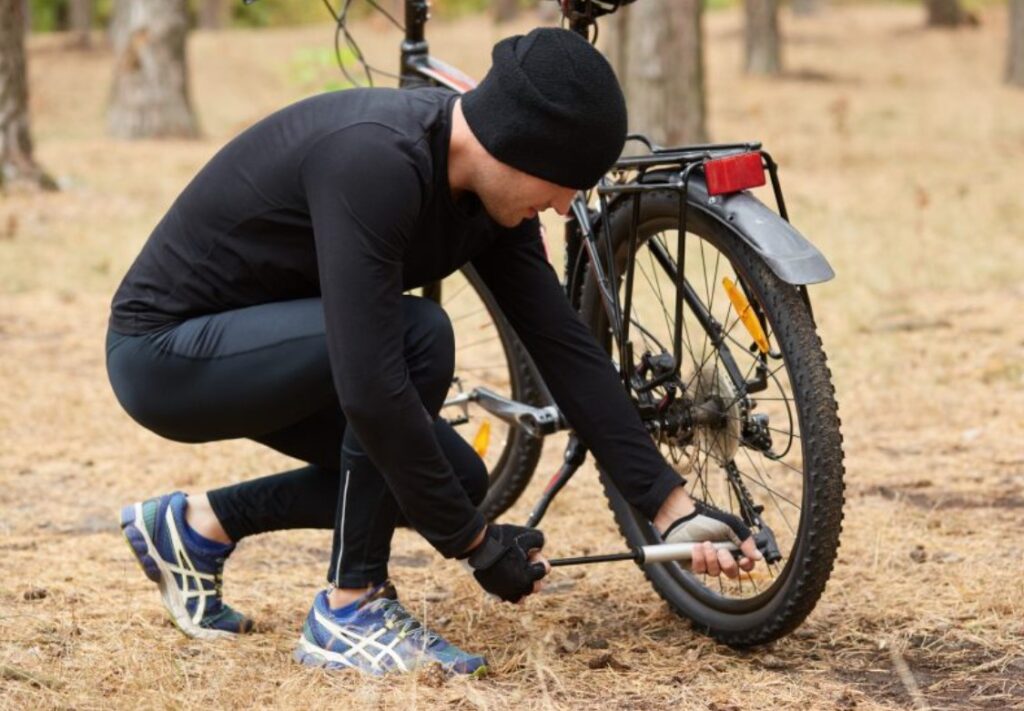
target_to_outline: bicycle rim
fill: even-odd
[[[757,505],[765,506],[761,516],[774,532],[783,557],[778,563],[759,566],[735,579],[692,574],[676,562],[647,568],[648,577],[675,609],[717,635],[749,631],[766,612],[793,597],[793,577],[807,568],[808,540],[824,532],[832,541],[825,578],[830,570],[841,518],[841,448],[834,402],[823,355],[813,325],[794,288],[779,281],[736,235],[704,215],[693,216],[685,243],[685,276],[701,306],[722,326],[726,345],[745,381],[753,381],[763,366],[765,388],[751,395],[731,377],[721,354],[689,305],[683,308],[683,350],[679,384],[696,405],[719,413],[716,424],[694,427],[689,434],[659,432],[655,437],[665,458],[688,480],[688,493],[740,516],[742,512],[735,485],[730,482],[725,466],[730,463]],[[640,219],[630,336],[637,359],[646,351],[671,351],[674,328],[674,269],[679,263],[677,203],[673,196],[651,204]],[[620,500],[616,513],[624,532],[633,544],[656,543],[661,539],[645,519]],[[592,284],[583,300],[589,320],[607,347],[612,345],[602,309],[596,308]],[[759,324],[768,343],[768,355],[763,354],[754,341],[757,328],[748,328],[736,311],[745,300],[762,316]],[[614,230],[621,295],[629,220],[620,209]],[[823,436],[819,426],[808,443],[808,419],[827,410],[824,422],[835,431]],[[834,485],[823,495],[819,483],[838,478],[838,505]],[[804,382],[807,369],[816,370],[816,392]],[[807,466],[805,462],[820,461],[828,449],[827,467]],[[751,415],[760,416],[760,428],[750,428]],[[730,298],[725,279],[742,298]],[[667,393],[663,388],[655,390],[655,400]],[[828,524],[818,520],[824,511]]]

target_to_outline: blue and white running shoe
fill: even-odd
[[[302,664],[336,669],[353,668],[376,676],[391,672],[407,672],[432,663],[440,664],[446,672],[479,677],[487,673],[485,658],[465,652],[428,630],[401,605],[389,581],[378,586],[350,605],[337,610],[330,610],[326,590],[318,593],[306,620],[294,656]]]
[[[200,536],[185,523],[186,495],[180,491],[123,507],[120,516],[120,524],[126,539],[147,577],[158,584],[164,605],[176,626],[187,636],[203,639],[230,637],[251,631],[253,621],[222,602],[221,592],[223,564],[235,546],[211,541]]]

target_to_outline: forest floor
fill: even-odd
[[[750,79],[741,75],[741,14],[731,10],[706,15],[709,116],[714,140],[761,139],[780,163],[794,221],[827,254],[839,277],[812,290],[820,330],[835,378],[845,441],[847,480],[843,543],[831,580],[816,610],[794,634],[763,648],[738,653],[696,634],[658,599],[635,567],[621,563],[552,574],[547,591],[514,608],[485,599],[471,578],[407,530],[397,534],[393,577],[410,608],[463,647],[487,654],[494,673],[477,682],[424,675],[377,679],[299,668],[289,656],[311,598],[320,586],[331,540],[327,531],[298,531],[244,540],[226,568],[226,598],[258,619],[260,633],[225,645],[187,640],[173,628],[116,530],[120,504],[177,488],[199,490],[290,467],[290,461],[251,442],[177,445],[140,428],[119,408],[105,376],[103,343],[110,296],[150,230],[194,172],[232,135],[270,111],[321,88],[330,77],[330,27],[195,34],[190,41],[194,102],[206,134],[200,141],[116,142],[103,135],[103,110],[113,66],[108,50],[66,51],[59,36],[30,39],[31,104],[38,157],[63,186],[59,194],[8,194],[0,206],[0,708],[480,708],[765,709],[1024,708],[1024,294],[1024,208],[1019,167],[1024,164],[1024,92],[1001,85],[1007,26],[1003,9],[984,11],[978,28],[927,32],[917,6],[833,7],[812,18],[783,17],[787,73],[779,79]],[[590,464],[550,510],[544,526],[552,555],[617,549],[622,545]],[[433,48],[478,77],[487,66],[492,41],[530,26],[531,17],[498,29],[479,17],[430,27]],[[373,21],[356,29],[369,54],[385,65],[396,54],[397,35]],[[522,521],[547,476],[539,476],[505,520]],[[557,466],[565,439],[546,442],[542,473]],[[549,220],[550,254],[558,254],[556,219]]]

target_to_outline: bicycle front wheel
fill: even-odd
[[[682,310],[682,351],[678,376],[652,389],[645,405],[634,395],[662,454],[688,480],[687,493],[751,522],[759,518],[774,533],[782,559],[731,579],[694,574],[676,562],[644,566],[645,576],[676,613],[693,621],[694,628],[736,648],[765,643],[791,632],[812,611],[828,580],[840,541],[843,499],[842,440],[831,378],[811,314],[797,289],[779,279],[756,253],[727,225],[691,205],[684,243],[684,260],[679,260],[678,194],[669,191],[644,194],[639,215],[630,330],[635,360],[647,355],[654,362],[674,362],[676,273],[680,261],[691,293]],[[650,545],[662,540],[651,524],[623,499],[604,470],[601,477],[619,528],[631,545]],[[611,210],[609,225],[621,304],[634,203],[625,199]],[[581,303],[582,316],[611,354],[614,346],[598,286],[591,271],[585,283]],[[716,338],[714,324],[720,325],[721,336]]]

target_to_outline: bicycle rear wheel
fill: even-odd
[[[685,246],[684,275],[698,303],[683,305],[683,365],[678,378],[651,391],[662,410],[648,420],[665,458],[688,480],[687,493],[751,521],[750,500],[762,507],[761,519],[774,531],[782,557],[776,564],[762,564],[735,580],[693,574],[676,562],[644,566],[645,576],[676,613],[693,621],[694,628],[736,648],[765,643],[791,632],[812,611],[828,580],[839,544],[843,499],[843,451],[834,393],[825,356],[809,310],[795,287],[783,282],[731,228],[691,204]],[[639,215],[631,331],[635,357],[673,352],[675,275],[678,264],[678,196],[673,192],[644,194]],[[601,477],[619,528],[631,545],[648,545],[662,540],[651,524],[624,500],[603,470]],[[610,227],[621,301],[633,203],[626,199],[611,209]],[[596,281],[589,273],[582,293],[581,313],[599,339],[612,353],[612,338]],[[745,326],[737,311],[746,299],[759,317],[769,351],[765,353],[756,345],[756,327]],[[696,314],[701,308],[723,328],[725,355]],[[743,379],[739,382],[726,360],[733,359]],[[664,404],[670,386],[677,388],[668,405]],[[745,502],[739,488],[747,488]]]
[[[531,405],[547,405],[549,397],[540,377],[520,341],[502,314],[492,295],[471,265],[424,290],[424,296],[438,301],[449,315],[455,334],[455,375],[448,399],[478,387],[485,387],[504,397]],[[479,508],[488,520],[494,520],[516,501],[531,479],[541,454],[543,438],[530,436],[520,428],[508,425],[473,403],[445,406],[440,412],[481,456],[488,470],[490,482],[486,497]]]

